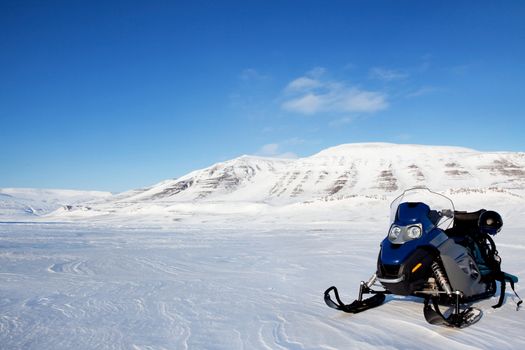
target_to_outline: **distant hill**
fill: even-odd
[[[220,211],[225,211],[227,206],[263,205],[277,207],[301,203],[322,202],[365,197],[380,199],[390,198],[405,189],[417,186],[426,186],[434,190],[454,194],[478,194],[488,192],[515,198],[525,198],[525,153],[509,152],[481,152],[466,148],[439,146],[405,145],[382,143],[363,143],[359,144],[346,144],[326,149],[312,156],[298,159],[281,159],[246,156],[215,164],[202,170],[197,170],[177,179],[166,180],[146,188],[128,191],[112,196],[106,196],[84,203],[62,208],[56,214],[68,216],[83,215],[153,214],[163,208],[186,204],[198,209],[211,206]]]
[[[2,188],[0,191],[0,220],[6,219],[10,220],[23,219],[40,216],[46,214],[64,206],[71,206],[89,201],[110,197],[112,195],[110,192],[49,189],[13,188]]]

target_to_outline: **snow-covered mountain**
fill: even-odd
[[[109,192],[95,191],[83,191],[71,190],[49,189],[13,188],[0,188],[0,219],[5,218],[12,220],[20,218],[25,219],[40,216],[48,213],[60,208],[71,206],[89,201],[110,197],[113,195]]]
[[[382,143],[362,143],[358,144],[346,144],[326,149],[312,156],[298,159],[281,159],[246,156],[215,164],[207,168],[195,171],[177,179],[170,179],[146,188],[126,192],[81,205],[64,208],[56,214],[65,215],[75,214],[90,215],[137,212],[151,213],[158,209],[190,204],[202,207],[213,204],[215,208],[222,203],[244,205],[269,205],[273,207],[305,203],[367,197],[372,198],[389,198],[404,189],[419,186],[426,186],[436,191],[446,192],[450,195],[491,192],[519,198],[525,198],[525,153],[507,152],[481,152],[466,148],[439,146],[405,145]]]

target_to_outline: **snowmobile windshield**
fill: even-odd
[[[391,203],[391,208],[390,223],[391,225],[400,219],[399,215],[403,215],[407,211],[406,208],[417,208],[417,215],[426,215],[425,221],[431,223],[432,227],[437,227],[444,230],[452,226],[454,218],[454,206],[452,201],[447,197],[432,191],[427,188],[414,188],[405,191]],[[416,218],[416,217],[408,219],[415,222]]]

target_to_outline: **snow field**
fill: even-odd
[[[525,347],[525,336],[521,330],[523,311],[516,312],[512,294],[508,291],[506,304],[499,310],[490,309],[496,298],[475,304],[485,312],[481,322],[469,328],[460,330],[431,326],[424,321],[421,300],[414,298],[389,297],[382,307],[352,316],[329,308],[322,301],[323,290],[332,285],[338,286],[343,300],[350,302],[357,296],[359,281],[366,279],[375,271],[379,243],[386,231],[385,222],[366,222],[356,219],[331,225],[319,224],[288,225],[276,221],[271,225],[236,222],[232,227],[215,223],[151,229],[121,228],[75,224],[0,224],[0,342],[2,349],[333,349],[521,349]],[[525,275],[523,260],[525,237],[519,228],[509,227],[496,237],[504,269],[521,277]],[[517,293],[525,294],[518,284]]]

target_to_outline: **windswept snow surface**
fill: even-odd
[[[503,308],[493,310],[496,298],[475,304],[485,312],[480,322],[466,329],[458,330],[429,325],[424,319],[421,300],[413,298],[388,297],[384,306],[351,316],[329,308],[322,301],[323,290],[332,285],[338,286],[343,299],[349,302],[357,296],[359,281],[367,279],[375,270],[379,242],[383,239],[388,223],[388,201],[383,201],[375,207],[360,206],[372,213],[325,213],[325,221],[309,215],[293,222],[264,218],[242,221],[211,219],[200,224],[179,222],[174,225],[144,224],[134,227],[123,221],[118,229],[116,225],[61,224],[53,223],[0,224],[0,348],[7,349],[384,349],[525,349],[524,312],[516,310],[516,300],[509,290]],[[523,210],[522,206],[504,211],[512,218],[496,238],[504,269],[521,277],[525,276],[523,260],[525,245]],[[517,293],[525,294],[518,283]]]

